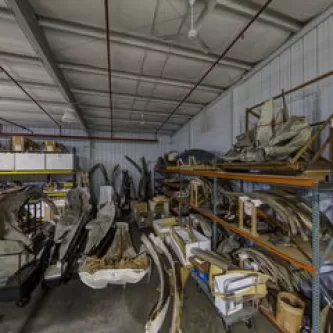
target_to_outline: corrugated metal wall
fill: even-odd
[[[211,105],[185,126],[172,138],[172,148],[181,150],[185,146],[193,148],[201,147],[210,150],[217,150],[226,152],[236,136],[245,130],[245,109],[280,93],[282,89],[287,90],[304,82],[314,78],[333,69],[333,7],[318,17],[277,51],[273,56],[266,60],[237,85],[221,96],[219,100]],[[309,121],[312,122],[326,119],[332,113],[333,97],[333,78],[328,78],[287,96],[286,100],[291,114],[296,115],[306,115]],[[278,99],[275,104],[277,109],[283,102]]]
[[[139,173],[125,158],[125,154],[136,162],[138,162],[144,155],[152,170],[158,158],[171,149],[170,138],[168,137],[161,136],[158,143],[151,144],[153,143],[110,142],[92,141],[91,144],[91,165],[98,163],[103,163],[108,168],[108,172],[111,172],[114,166],[118,164],[124,169],[130,170],[129,171],[137,185],[139,178]],[[135,138],[139,138],[136,134]]]
[[[204,149],[212,151],[224,151],[228,150],[232,142],[232,122],[232,93],[229,93],[195,117],[178,132],[172,139],[172,148],[179,151],[183,151],[185,149],[193,148]]]
[[[244,109],[280,93],[282,89],[287,90],[327,72],[333,69],[333,17],[331,16],[315,28],[307,33],[278,56],[273,59],[264,67],[245,82],[237,87],[233,90],[234,110],[233,135],[235,136],[244,130]],[[333,101],[333,79],[329,78],[313,84],[287,96],[286,99],[289,110],[292,115],[303,115],[307,116],[309,123],[326,119],[332,112],[331,106]],[[281,99],[276,101],[275,106],[280,107],[282,103]]]

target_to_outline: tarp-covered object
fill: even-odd
[[[108,284],[118,284],[137,283],[147,274],[150,268],[150,264],[147,256],[145,252],[141,251],[137,254],[132,244],[128,224],[124,222],[116,222],[116,232],[111,245],[107,253],[102,258],[92,257],[87,257],[84,262],[79,272],[79,275],[82,282],[93,289],[101,289],[107,287]]]
[[[272,100],[264,104],[261,114],[261,117],[256,127],[236,137],[237,141],[233,147],[223,158],[224,161],[234,162],[238,161],[247,162],[260,162],[272,160],[285,160],[300,149],[307,141],[311,136],[312,130],[305,117],[299,116],[292,116],[284,122],[282,118],[282,112],[279,112],[274,118],[273,105]]]

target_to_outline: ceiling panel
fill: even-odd
[[[220,95],[216,93],[213,93],[199,90],[195,90],[191,95],[189,98],[189,101],[198,102],[207,104],[211,102]]]
[[[113,112],[113,119],[129,119],[142,121],[142,116],[143,114],[143,120],[146,121],[161,121],[167,118],[167,114],[160,115],[156,114],[141,112],[143,113],[127,111],[115,110]],[[90,109],[85,109],[84,112],[84,116],[90,118],[102,118],[106,120],[110,119],[110,113],[107,111],[101,111]],[[179,117],[174,117],[172,118],[175,123],[179,124],[183,123],[186,119],[187,118]]]
[[[332,0],[291,0],[293,1],[287,0],[277,0],[279,1],[274,1],[270,4],[270,8],[291,17],[304,22],[324,11],[327,7],[333,5]],[[265,0],[252,0],[252,2],[262,5],[267,1]]]
[[[26,87],[23,83],[22,85],[29,94],[33,97],[38,100],[50,100],[58,102],[65,102],[64,98],[56,88],[49,88],[47,87],[43,88],[39,87],[34,89]],[[21,98],[27,98],[27,95],[19,88],[11,83],[0,82],[0,90],[1,96],[2,98],[6,97]]]
[[[170,56],[167,62],[162,75],[168,78],[172,78],[179,79],[192,82],[197,80],[203,73],[204,68],[207,67],[203,63],[196,60],[188,59],[177,56]]]
[[[53,81],[43,66],[37,63],[35,64],[29,64],[29,65],[15,61],[2,60],[0,58],[2,66],[17,80],[22,80],[29,81],[40,82],[52,85]],[[1,78],[7,78],[5,75],[0,73]]]
[[[155,84],[153,83],[147,82],[143,82],[141,80],[138,86],[138,90],[133,92],[138,93],[138,95],[150,97],[154,95],[154,90]],[[138,81],[135,81],[135,85],[137,82]]]
[[[157,84],[153,96],[167,99],[176,100],[181,100],[185,94],[190,90],[177,87],[168,86]]]
[[[148,75],[155,76],[159,77],[162,74],[165,61],[168,59],[169,55],[167,54],[162,54],[164,53],[149,50],[146,55],[143,67],[143,74]]]
[[[146,110],[150,110],[152,111],[157,110],[165,112],[173,111],[171,110],[176,106],[172,104],[172,105],[164,103],[154,102],[155,101],[150,101],[149,104],[146,105]]]
[[[248,19],[235,14],[229,12],[225,13],[219,11],[214,13],[209,14],[209,19],[205,20],[200,30],[199,36],[203,39],[211,51],[221,53],[221,50],[225,49],[228,41],[234,37],[244,26],[248,21]]]
[[[112,0],[110,8],[110,18],[111,26],[127,31],[134,31],[143,30],[144,32],[147,26],[146,32],[150,30],[150,26],[152,22],[154,12],[156,4],[156,0],[145,0],[141,1],[125,0]]]
[[[208,76],[204,79],[203,84],[207,84],[224,87],[227,87],[236,82],[245,72],[241,70],[226,68],[219,67],[215,67],[208,75]]]
[[[107,75],[103,76],[104,75],[98,75],[72,71],[70,70],[63,70],[63,72],[65,76],[67,81],[73,89],[74,88],[91,89],[102,90],[106,90],[108,86],[108,79]]]
[[[254,23],[244,35],[244,38],[240,39],[234,46],[228,54],[228,57],[252,63],[256,63],[268,56],[287,40],[290,35],[289,33],[273,27],[264,25],[259,23]]]
[[[6,99],[2,98],[0,98],[0,110],[17,111],[21,111],[25,112],[26,111],[36,112],[37,111],[42,113],[42,112],[38,107],[36,104],[29,100],[23,99],[25,100],[14,100]],[[54,104],[52,105],[48,103],[41,101],[40,102],[40,103],[46,110],[52,114],[53,113],[63,114],[66,110],[70,110],[69,109],[68,105],[63,103],[59,103],[59,105]]]
[[[46,36],[56,58],[59,61],[71,62],[106,68],[107,66],[107,60],[106,45],[105,41],[99,39],[78,35],[76,35],[48,29],[44,29]],[[111,47],[111,67],[115,70],[139,73],[144,53],[144,50],[139,48],[113,43]]]
[[[100,27],[104,27],[104,1],[94,1],[92,6],[92,0],[80,0],[79,2],[71,0],[72,1],[64,0],[51,1],[39,0],[29,0],[34,9],[39,15],[48,16],[65,20],[70,20],[79,23],[85,22],[87,24]]]
[[[180,25],[182,16],[187,12],[187,7],[185,1],[173,0],[167,1],[161,1],[159,9],[156,18],[156,23],[154,29],[153,34],[157,36],[162,36],[173,35],[177,33]],[[197,8],[195,14],[197,17]]]
[[[36,54],[34,50],[19,27],[15,20],[8,20],[0,19],[0,45],[2,51],[18,53],[25,55],[35,56]]]

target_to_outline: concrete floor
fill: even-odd
[[[157,279],[154,275],[149,285],[146,280],[134,285],[128,285],[125,289],[121,286],[111,286],[102,290],[92,290],[84,285],[79,281],[72,281],[66,285],[52,289],[42,296],[42,292],[37,290],[31,303],[24,309],[19,309],[10,303],[0,303],[0,333],[89,333],[144,333],[144,325],[149,312],[157,299]],[[183,313],[183,333],[211,333],[224,332],[222,324],[213,307],[204,294],[199,291],[194,281],[190,279],[186,288]],[[268,332],[273,333],[277,331],[259,314],[255,319],[255,328],[252,332],[263,333]],[[233,326],[232,333],[247,333],[251,332],[245,325],[241,323]],[[161,333],[168,332],[169,325],[167,321]]]

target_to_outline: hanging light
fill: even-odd
[[[144,125],[145,124],[144,117],[143,113],[141,113],[141,118],[140,125]]]
[[[75,113],[69,110],[66,110],[63,115],[61,119],[62,122],[65,123],[73,123],[77,122],[77,117],[76,119]]]

